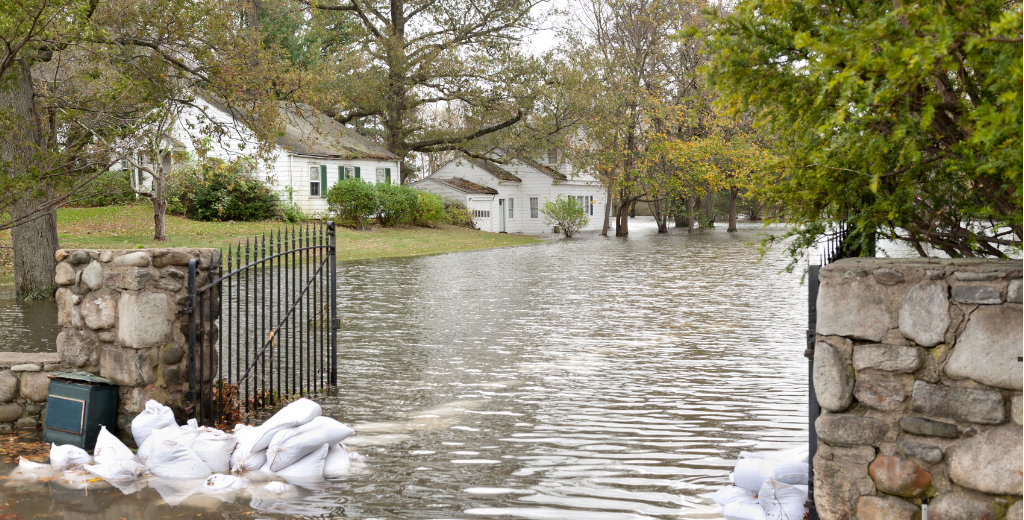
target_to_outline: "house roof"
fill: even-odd
[[[492,188],[475,183],[459,177],[453,177],[451,178],[427,178],[429,179],[449,186],[457,190],[467,193],[475,193],[493,195],[498,194],[498,191]]]
[[[475,166],[481,168],[500,180],[515,182],[523,182],[520,178],[508,171],[500,167],[492,162],[480,159],[474,159],[470,162]]]
[[[284,127],[284,132],[275,143],[293,154],[329,158],[356,159],[398,160],[398,156],[392,153],[385,148],[341,124],[309,105],[298,103],[282,103],[277,106]],[[214,107],[239,121],[243,120],[237,110],[230,109],[221,101],[212,96],[203,96],[204,100]]]
[[[523,157],[519,157],[518,160],[532,167],[542,173],[551,177],[556,180],[562,181],[567,180],[567,177],[563,174],[555,169],[541,164],[531,159]]]
[[[347,159],[359,159],[398,160],[398,156],[392,153],[382,146],[362,136],[319,111],[307,105],[300,104],[279,105],[279,112],[285,125],[284,135],[278,138],[277,144],[295,154]]]

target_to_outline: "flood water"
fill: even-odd
[[[41,518],[276,518],[303,517],[381,519],[571,519],[720,518],[710,495],[725,483],[739,450],[794,448],[806,444],[806,290],[798,274],[779,273],[788,260],[782,249],[771,251],[759,264],[755,245],[761,225],[741,224],[741,231],[658,235],[652,220],[636,219],[627,240],[592,235],[529,246],[411,258],[341,263],[338,274],[339,307],[343,322],[339,340],[339,385],[336,394],[319,399],[326,413],[357,429],[349,444],[367,457],[366,464],[348,477],[287,499],[242,495],[227,501],[195,496],[171,508],[152,487],[127,496],[98,482],[87,491],[69,490],[56,483],[6,482],[0,492],[9,506],[2,512]]]

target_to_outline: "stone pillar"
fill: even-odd
[[[823,412],[814,425],[819,438],[815,467],[815,502],[821,519],[913,519],[920,514],[922,499],[930,499],[931,518],[1021,518],[1023,449],[1021,399],[1024,375],[1022,368],[1022,261],[971,259],[853,259],[843,260],[822,268],[817,304],[817,341],[814,362],[814,387]]]
[[[127,426],[152,398],[173,408],[179,419],[183,421],[187,386],[188,315],[181,313],[187,301],[187,265],[192,258],[199,260],[198,285],[206,283],[211,268],[219,269],[220,253],[214,249],[150,249],[146,250],[60,250],[55,254],[58,264],[56,268],[58,323],[62,329],[57,338],[57,350],[62,370],[90,372],[109,379],[119,386],[118,420],[121,438],[132,439]]]

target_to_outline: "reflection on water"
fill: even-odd
[[[316,516],[355,518],[482,518],[577,519],[718,518],[711,494],[725,483],[739,450],[793,448],[806,442],[806,361],[803,355],[807,294],[798,274],[779,274],[788,258],[778,249],[757,265],[757,225],[741,226],[740,233],[658,235],[652,221],[636,222],[627,240],[590,235],[523,247],[413,258],[343,263],[339,267],[339,303],[344,325],[340,334],[339,389],[322,400],[326,413],[355,426],[354,448],[368,456],[366,468],[321,490],[303,491],[292,497],[239,496],[229,502],[192,496],[173,509],[151,487],[119,499],[116,490],[95,490],[85,498],[45,486],[5,493],[15,512],[24,516],[90,518],[78,512],[96,511],[93,517],[185,517],[218,518]]]
[[[0,286],[0,336],[0,351],[39,352],[52,352],[56,350],[56,338],[60,330],[57,324],[57,313],[54,301],[30,302],[16,302],[13,286]]]

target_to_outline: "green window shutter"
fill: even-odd
[[[389,168],[385,168],[385,179],[386,183],[391,184],[391,169]]]
[[[323,197],[326,191],[327,187],[327,165],[320,165],[320,171],[321,183],[320,196]]]
[[[360,173],[360,167],[356,166],[355,168],[354,166],[354,174],[356,179],[360,179],[361,178]]]
[[[344,166],[338,166],[338,181],[345,180],[345,173]]]

